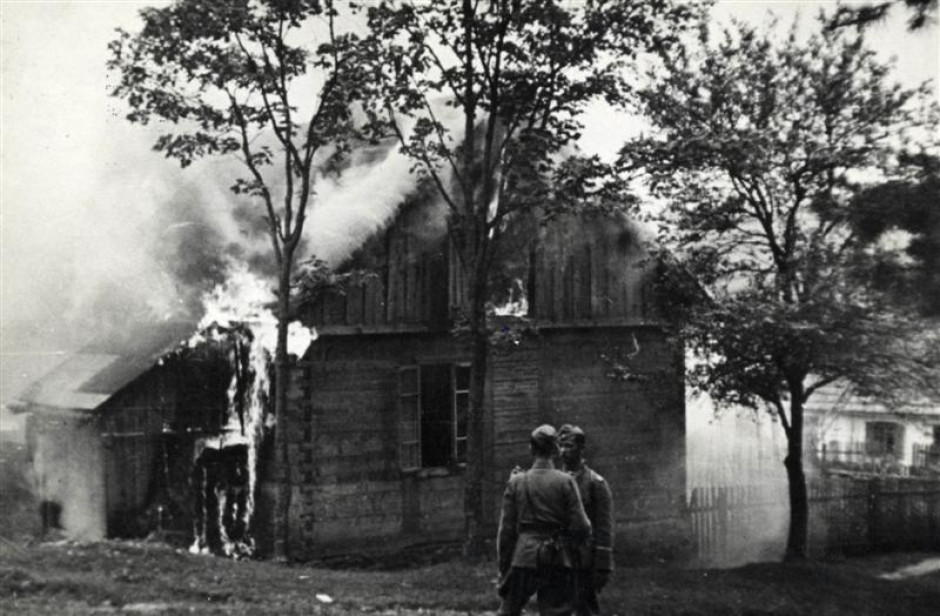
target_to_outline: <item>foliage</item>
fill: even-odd
[[[127,120],[146,125],[155,120],[172,129],[157,140],[154,148],[179,161],[183,168],[205,156],[230,155],[240,160],[246,173],[232,184],[233,192],[256,198],[263,206],[278,263],[300,242],[316,167],[335,168],[347,151],[353,123],[349,99],[357,87],[351,71],[344,71],[344,54],[355,37],[334,32],[332,4],[312,0],[238,0],[231,2],[208,2],[201,0],[180,0],[168,6],[141,10],[144,27],[135,35],[121,30],[111,45],[109,68],[120,76],[111,94],[126,100],[131,108]],[[328,19],[328,35],[313,53],[307,49],[308,38],[299,33],[313,19]],[[304,96],[295,91],[311,73],[324,81],[317,95]]]
[[[862,243],[856,253],[859,260],[866,263],[872,284],[897,302],[904,304],[928,317],[940,317],[940,193],[940,159],[926,155],[905,156],[899,160],[908,172],[885,182],[865,189],[855,196],[846,220]]]
[[[699,360],[690,369],[691,382],[721,403],[768,407],[778,416],[790,442],[787,464],[793,499],[801,490],[805,514],[805,485],[801,466],[803,405],[816,389],[837,380],[852,382],[862,394],[901,397],[919,392],[937,393],[938,337],[918,316],[873,284],[859,209],[865,186],[896,178],[905,152],[931,146],[937,125],[937,109],[927,101],[928,87],[909,91],[889,82],[890,68],[865,46],[863,33],[826,28],[823,15],[819,32],[802,41],[793,26],[783,38],[739,23],[716,36],[703,26],[696,42],[664,62],[664,71],[651,75],[652,85],[641,92],[642,108],[654,126],[654,136],[637,138],[623,147],[621,161],[625,170],[644,170],[653,194],[664,200],[663,210],[651,217],[660,224],[662,243],[671,248],[691,277],[708,290],[708,301],[688,305],[683,333]],[[787,546],[793,557],[805,550],[805,535]],[[683,300],[689,296],[688,280],[678,280]]]
[[[435,184],[452,212],[452,229],[464,245],[468,255],[487,251],[482,244],[496,243],[514,216],[543,206],[550,217],[567,208],[615,209],[621,205],[626,189],[609,167],[596,157],[571,154],[582,128],[580,117],[588,103],[601,99],[619,105],[631,89],[626,77],[639,52],[649,49],[664,50],[675,44],[681,27],[696,14],[692,5],[650,2],[593,1],[573,6],[553,1],[467,3],[451,0],[429,4],[381,3],[368,9],[372,37],[366,60],[377,88],[371,109],[374,131],[397,135],[404,152],[416,160],[415,171]],[[391,59],[369,65],[368,58]]]
[[[829,28],[853,27],[861,28],[873,23],[883,20],[894,6],[903,4],[911,14],[908,22],[909,30],[916,30],[924,27],[929,23],[936,20],[936,15],[939,5],[938,0],[891,0],[893,1],[882,2],[858,6],[840,5],[832,15],[828,24]]]
[[[928,90],[909,91],[888,83],[889,67],[879,62],[863,43],[863,36],[824,30],[803,44],[792,29],[782,42],[741,24],[715,41],[705,28],[700,32],[698,51],[686,50],[642,96],[644,109],[657,129],[657,136],[637,139],[624,148],[621,161],[629,168],[644,168],[655,194],[668,200],[661,220],[675,225],[676,231],[664,230],[662,240],[675,249],[694,278],[709,288],[713,302],[693,315],[688,333],[709,362],[695,372],[695,382],[728,402],[752,404],[759,400],[780,408],[785,394],[792,393],[791,381],[816,375],[804,396],[821,384],[843,376],[872,385],[865,363],[880,356],[876,349],[899,351],[891,342],[917,326],[904,312],[888,310],[887,300],[860,279],[859,236],[849,219],[859,217],[856,199],[866,177],[888,177],[897,172],[898,153],[912,147],[913,129],[935,126],[936,112],[920,99]]]

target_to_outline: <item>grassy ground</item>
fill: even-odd
[[[194,555],[157,544],[115,542],[81,545],[64,543],[23,546],[0,542],[0,612],[7,614],[101,614],[112,613],[195,614],[321,614],[329,616],[356,614],[491,614],[496,606],[492,565],[471,566],[455,561],[396,571],[369,571],[229,560]],[[650,568],[623,568],[617,571],[603,599],[608,614],[633,615],[867,615],[898,614],[936,616],[940,602],[940,572],[896,581],[882,580],[878,576],[938,555],[902,554],[798,565],[760,564],[725,570]]]

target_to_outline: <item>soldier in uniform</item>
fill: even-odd
[[[518,616],[530,597],[536,593],[539,612],[542,616],[561,616],[572,614],[574,594],[573,564],[576,550],[590,535],[590,525],[573,478],[553,466],[552,457],[557,454],[556,430],[551,426],[542,424],[531,433],[530,448],[534,460],[530,470],[512,473],[504,493],[497,542],[498,561],[500,577],[499,592],[501,602],[498,612],[499,616]]]
[[[571,474],[578,486],[583,505],[592,525],[593,535],[589,541],[583,544],[577,559],[576,576],[577,595],[574,613],[578,616],[592,616],[600,614],[598,595],[608,582],[613,566],[612,550],[613,522],[612,493],[604,478],[584,464],[583,453],[586,439],[583,431],[576,426],[565,424],[558,430],[560,453],[564,470]]]

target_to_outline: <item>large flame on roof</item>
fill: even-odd
[[[239,263],[231,265],[226,281],[217,286],[204,296],[203,302],[205,313],[198,327],[199,333],[191,340],[191,344],[198,344],[203,334],[214,326],[229,327],[236,323],[248,325],[263,348],[273,355],[276,347],[277,327],[277,319],[269,307],[276,296],[273,287],[270,283],[251,272],[244,264]],[[300,357],[316,338],[316,332],[303,326],[298,322],[290,322],[288,332],[288,353]]]

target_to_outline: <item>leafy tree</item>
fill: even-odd
[[[361,67],[367,67],[375,87],[371,112],[377,131],[394,134],[422,177],[433,184],[449,209],[448,232],[468,282],[467,329],[473,343],[466,485],[467,555],[482,553],[484,516],[482,493],[484,482],[483,423],[484,383],[488,348],[486,303],[490,295],[491,274],[504,237],[514,222],[533,215],[550,216],[573,206],[605,209],[622,205],[623,187],[610,167],[595,157],[564,157],[580,136],[582,114],[590,101],[622,102],[630,89],[626,79],[638,54],[651,49],[666,50],[696,13],[695,5],[668,1],[587,0],[579,4],[550,0],[443,0],[435,3],[383,2],[368,7],[370,34]],[[458,126],[450,126],[443,118],[456,112]]]
[[[920,154],[899,158],[907,172],[899,176],[865,189],[855,196],[847,220],[862,242],[857,249],[859,259],[869,262],[866,270],[873,284],[897,302],[902,303],[930,318],[940,317],[940,158]],[[883,246],[885,237],[903,231],[898,246]]]
[[[793,27],[787,36],[737,23],[714,38],[704,26],[697,40],[651,75],[652,84],[639,95],[655,135],[632,140],[621,150],[624,170],[645,170],[652,192],[663,200],[663,210],[652,217],[663,225],[662,240],[710,295],[708,302],[691,305],[683,332],[699,360],[689,370],[693,385],[712,394],[718,402],[766,408],[777,416],[789,442],[786,459],[791,513],[786,559],[806,556],[808,509],[803,459],[804,405],[816,390],[836,380],[853,383],[862,394],[899,397],[916,391],[936,393],[938,346],[917,315],[898,305],[871,283],[859,224],[854,224],[861,188],[898,173],[898,153],[910,147],[918,130],[937,131],[937,112],[925,100],[928,89],[906,90],[889,82],[890,67],[878,61],[860,34],[848,29],[825,29],[802,41]],[[688,279],[673,279],[673,292],[688,292]]]
[[[274,436],[279,470],[275,517],[275,557],[286,558],[291,484],[285,421],[290,374],[287,341],[290,296],[309,208],[314,201],[314,179],[323,168],[336,168],[347,151],[353,124],[349,102],[357,94],[356,72],[344,69],[353,35],[337,33],[334,24],[337,13],[329,0],[179,0],[167,6],[141,10],[143,26],[135,35],[122,30],[110,46],[112,54],[108,67],[120,77],[111,94],[127,101],[131,109],[127,120],[145,125],[155,120],[169,129],[153,146],[186,167],[199,158],[222,155],[237,159],[244,174],[234,180],[232,191],[250,197],[264,219],[277,269],[277,319],[275,413],[278,423]],[[314,21],[325,34],[315,50],[308,49]]]

